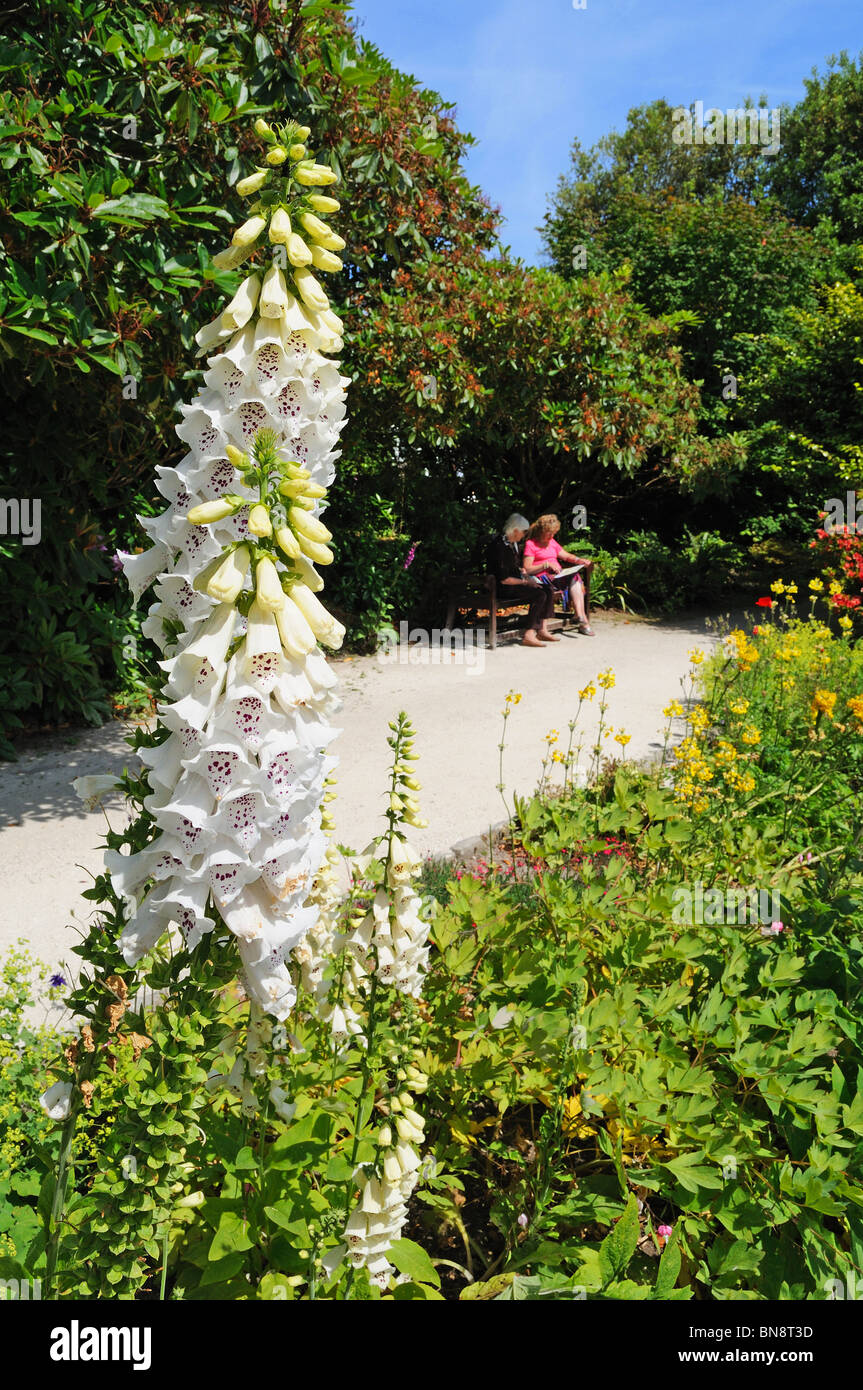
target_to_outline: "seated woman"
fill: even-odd
[[[556,515],[547,514],[538,518],[530,527],[524,549],[524,571],[531,576],[547,575],[552,586],[557,589],[567,588],[578,623],[579,633],[591,636],[595,635],[589,623],[586,608],[586,589],[583,574],[589,587],[589,577],[594,567],[593,561],[585,557],[579,557],[564,550],[554,537],[560,529],[560,522]],[[579,564],[584,565],[584,570],[573,576],[561,576],[562,562],[567,566]]]
[[[529,529],[527,519],[514,513],[507,521],[500,536],[495,537],[488,547],[487,558],[489,572],[493,574],[498,585],[500,601],[504,605],[508,602],[515,604],[530,603],[527,625],[522,644],[539,648],[544,642],[561,640],[547,630],[548,619],[553,615],[554,602],[552,590],[537,578],[526,578],[522,570],[519,545]]]

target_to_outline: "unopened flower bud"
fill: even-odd
[[[239,195],[245,197],[251,196],[259,190],[269,177],[270,172],[268,169],[260,170],[238,181],[236,185],[236,190]]]
[[[313,252],[299,234],[293,233],[287,240],[287,256],[292,265],[296,267],[307,266],[313,262]]]
[[[309,194],[308,201],[310,205],[316,212],[328,213],[339,212],[341,204],[337,200],[327,195],[319,194]]]
[[[232,245],[236,247],[247,247],[253,244],[264,230],[266,226],[266,219],[260,216],[254,216],[242,224],[234,233],[232,239]]]
[[[256,568],[256,594],[257,602],[263,610],[276,613],[285,605],[285,596],[275,564],[271,559],[265,557],[258,561]]]
[[[285,244],[292,233],[292,228],[289,215],[284,208],[278,207],[271,216],[269,227],[269,239],[271,243],[280,244]]]
[[[227,556],[210,580],[206,589],[207,595],[224,603],[233,603],[241,591],[250,567],[251,557],[247,546],[240,546]]]
[[[234,513],[242,503],[242,499],[230,496],[226,496],[221,498],[199,504],[189,510],[186,517],[192,525],[205,525],[217,522]]]
[[[267,163],[272,166],[278,166],[284,163],[289,155],[287,151],[282,145],[276,145],[267,153],[266,158]]]
[[[248,519],[248,530],[257,537],[268,537],[272,535],[272,525],[268,509],[264,505],[259,503],[251,508]]]

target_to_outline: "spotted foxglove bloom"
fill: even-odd
[[[319,519],[335,470],[348,381],[326,355],[341,349],[340,322],[331,314],[323,288],[304,305],[276,266],[253,269],[217,318],[197,335],[202,352],[211,352],[202,383],[175,430],[186,452],[175,466],[157,468],[157,487],[168,505],[159,516],[139,519],[152,544],[146,553],[125,558],[124,567],[137,597],[151,583],[155,594],[142,630],[162,649],[165,680],[158,718],[164,741],[142,753],[151,792],[143,804],[154,820],[154,837],[145,848],[130,856],[108,851],[105,864],[127,914],[118,945],[130,966],[177,928],[188,950],[216,926],[234,934],[244,988],[255,1006],[278,1019],[287,1018],[297,997],[289,959],[318,919],[320,903],[308,900],[326,855],[320,800],[331,769],[335,679],[316,640],[337,646],[344,631],[313,592],[324,584],[315,567],[333,557],[319,537],[331,535]],[[265,206],[257,201],[231,243],[235,250],[272,249],[263,234],[270,216],[282,210],[282,222],[311,208],[305,189],[277,201],[289,164],[268,174]],[[230,1083],[248,1103],[248,1066],[242,1061]]]

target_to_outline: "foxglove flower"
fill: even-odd
[[[142,628],[163,651],[164,691],[158,710],[165,740],[142,754],[151,791],[144,804],[155,824],[152,842],[131,856],[110,852],[105,863],[126,913],[119,944],[130,966],[173,930],[189,950],[214,927],[234,934],[244,987],[256,1008],[284,1020],[296,1000],[292,955],[318,922],[322,896],[309,897],[327,860],[320,812],[324,783],[332,770],[334,680],[317,639],[337,647],[344,631],[315,594],[323,584],[314,566],[331,560],[330,533],[319,518],[335,469],[347,381],[325,354],[341,348],[341,322],[329,313],[321,286],[301,304],[275,265],[249,275],[217,318],[196,336],[202,352],[211,352],[200,389],[183,411],[177,434],[186,451],[179,464],[159,468],[157,486],[168,504],[159,517],[141,519],[152,548],[123,562],[137,595],[152,583],[155,597]],[[240,186],[247,195],[266,183],[266,212],[257,201],[219,263],[250,253],[273,219],[270,240],[280,241],[294,218],[312,209],[303,189],[277,206],[272,198],[290,164],[251,174]],[[252,1104],[247,1056],[228,1080],[246,1107]],[[297,127],[278,137],[290,150]]]

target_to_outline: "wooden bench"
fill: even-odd
[[[487,613],[487,621],[481,625],[489,627],[489,649],[496,649],[500,613],[517,608],[526,610],[529,605],[522,599],[514,603],[506,597],[510,585],[499,585],[492,574],[465,574],[452,576],[445,584],[447,602],[446,629],[451,632],[456,624],[456,615],[461,610],[477,614],[478,624],[480,613]],[[585,611],[589,621],[590,613],[590,574],[584,574],[585,594]],[[575,615],[571,608],[560,613],[561,625],[575,620]],[[555,591],[555,604],[562,603],[563,595],[561,591]]]

